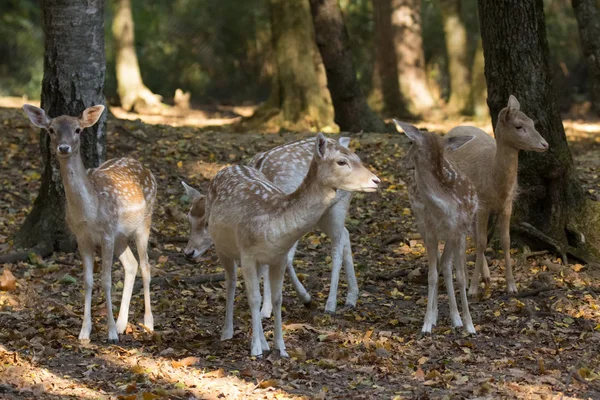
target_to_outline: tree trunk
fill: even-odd
[[[113,0],[113,6],[114,12],[112,28],[115,51],[116,76],[118,88],[117,88],[121,103],[122,108],[128,111],[133,109],[137,112],[152,113],[160,113],[163,107],[160,96],[154,94],[143,84],[135,48],[134,24],[131,7],[131,0]]]
[[[521,152],[519,170],[519,194],[515,204],[513,222],[530,224],[561,245],[583,250],[597,256],[599,241],[597,205],[587,201],[582,188],[576,177],[572,158],[556,102],[549,63],[549,51],[546,37],[543,4],[543,0],[479,0],[478,4],[485,62],[485,73],[488,91],[488,100],[493,126],[496,126],[499,111],[506,106],[510,94],[514,94],[518,99],[524,112],[536,122],[536,128],[548,142],[550,147],[547,153]],[[581,239],[584,234],[585,244]]]
[[[478,40],[478,42],[473,61],[471,72],[471,96],[473,107],[473,115],[480,119],[484,119],[489,118],[489,110],[486,103],[487,95],[487,89],[484,70],[484,55],[481,40]]]
[[[394,45],[394,38],[392,24],[392,5],[391,0],[372,0],[375,36],[375,72],[378,76],[375,77],[376,89],[381,90],[381,97],[383,101],[383,113],[392,117],[405,117],[409,116],[407,109],[406,103],[400,91],[397,55]]]
[[[448,69],[450,81],[450,96],[448,104],[448,111],[453,114],[457,114],[470,115],[472,112],[469,67],[467,32],[460,15],[460,0],[440,0],[442,16],[444,26],[445,40],[448,57]]]
[[[41,98],[41,106],[51,118],[63,115],[78,116],[87,107],[105,103],[103,88],[105,77],[104,28],[104,0],[89,0],[85,2],[62,0],[42,0],[43,26],[45,36],[44,69]],[[43,170],[41,187],[32,209],[15,238],[16,244],[23,247],[50,247],[62,250],[74,250],[74,241],[65,224],[65,200],[58,163],[49,145],[49,135],[44,131],[40,131],[40,146]],[[82,137],[81,151],[84,163],[88,167],[96,166],[105,158],[106,146],[106,113],[104,113],[99,122],[92,127],[87,129]]]
[[[361,131],[374,132],[382,132],[388,129],[383,122],[369,107],[359,85],[353,64],[348,34],[343,19],[340,7],[337,0],[310,0],[316,40],[326,71],[329,90],[331,95],[335,113],[335,121],[342,131],[357,132]]]
[[[597,115],[600,115],[600,14],[593,0],[572,0],[572,5],[578,25],[581,45],[588,69],[590,85],[590,91],[593,107]]]
[[[403,97],[407,99],[409,110],[416,115],[425,112],[434,106],[435,102],[428,85],[424,57],[421,21],[421,0],[392,0],[392,15],[393,37],[397,59],[397,67],[400,87]]]

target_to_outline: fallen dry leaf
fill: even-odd
[[[16,279],[10,270],[5,268],[3,271],[2,275],[0,278],[0,290],[7,291],[12,291],[16,290]]]

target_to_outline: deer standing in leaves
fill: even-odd
[[[144,324],[149,330],[153,330],[154,322],[151,310],[150,291],[151,270],[148,260],[147,248],[157,187],[154,175],[137,161],[129,158],[111,159],[96,168],[86,170],[80,155],[80,137],[85,129],[95,124],[104,110],[104,106],[98,105],[85,109],[80,117],[64,116],[49,119],[43,110],[31,105],[24,105],[24,110],[35,125],[46,130],[50,136],[51,146],[57,157],[66,197],[66,222],[76,237],[84,268],[85,305],[83,323],[79,336],[79,340],[88,340],[92,329],[91,310],[94,252],[96,247],[101,247],[102,263],[102,284],[106,298],[108,337],[110,343],[118,343],[118,334],[124,332],[127,326],[130,300],[138,266],[137,261],[128,245],[128,239],[134,236],[140,261],[145,305]],[[114,253],[119,257],[125,272],[123,292],[119,315],[116,324],[113,315],[111,295],[112,267]]]

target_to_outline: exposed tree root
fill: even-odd
[[[0,264],[13,263],[29,260],[32,254],[36,254],[43,258],[50,256],[53,252],[52,248],[48,246],[37,246],[27,251],[15,252],[7,254],[0,256]]]

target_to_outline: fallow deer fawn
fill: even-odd
[[[504,254],[507,289],[509,293],[516,293],[517,289],[513,274],[510,253],[510,220],[512,212],[512,204],[517,190],[518,150],[545,152],[549,145],[535,128],[534,123],[527,115],[520,111],[520,104],[512,94],[509,98],[507,107],[500,111],[495,132],[496,140],[480,129],[469,126],[458,126],[447,133],[448,138],[470,135],[476,138],[456,151],[451,152],[447,155],[463,174],[467,176],[476,188],[480,203],[475,220],[476,260],[474,272],[470,283],[469,294],[474,297],[478,296],[480,275],[483,271],[483,279],[487,285],[490,281],[490,274],[484,253],[487,246],[487,226],[490,213],[499,213],[498,224],[501,237],[501,243]]]
[[[332,270],[329,296],[324,310],[331,313],[335,312],[337,301],[337,290],[342,264],[345,269],[348,291],[345,305],[351,307],[355,306],[358,298],[358,286],[354,269],[349,233],[345,227],[345,221],[351,198],[351,193],[338,189],[336,197],[332,204],[317,223],[317,227],[328,235],[332,242]],[[274,184],[286,193],[291,193],[299,187],[307,173],[313,157],[313,149],[315,145],[315,139],[311,138],[288,143],[258,154],[251,159],[248,165],[262,172]],[[188,258],[197,259],[213,244],[203,223],[205,204],[204,196],[197,190],[182,182],[188,196],[192,203],[188,216],[191,228],[190,237],[184,252]],[[293,260],[297,244],[296,242],[288,255],[287,270],[291,281],[298,296],[305,305],[311,301],[310,295],[298,279],[293,266]],[[271,312],[270,289],[268,284],[267,273],[268,269],[264,267],[264,296],[261,314],[266,318],[270,316]],[[348,147],[351,138],[342,137],[338,139],[341,146]]]
[[[432,133],[420,131],[412,125],[394,120],[398,128],[402,129],[412,141],[412,145],[407,156],[407,163],[414,166],[413,179],[409,188],[411,206],[417,220],[418,228],[425,242],[429,266],[428,281],[428,299],[426,315],[422,329],[422,333],[430,333],[433,326],[437,324],[438,308],[437,297],[438,275],[437,264],[441,264],[449,299],[450,315],[453,326],[458,327],[464,326],[458,310],[454,291],[452,265],[454,258],[456,277],[460,293],[465,328],[468,333],[475,333],[469,309],[466,288],[466,240],[477,206],[477,198],[475,189],[468,179],[450,162],[445,154],[454,151],[473,139],[473,136],[453,137],[446,141]],[[438,256],[438,239],[446,243],[440,260]]]
[[[211,182],[206,199],[206,214],[209,233],[213,240],[217,254],[226,271],[227,287],[227,312],[222,339],[230,339],[233,333],[233,307],[237,262],[240,261],[252,317],[252,332],[251,355],[259,356],[269,348],[263,333],[260,309],[261,298],[257,271],[261,265],[268,265],[274,318],[274,347],[280,351],[281,356],[287,357],[282,332],[281,308],[283,279],[288,259],[288,253],[298,239],[313,228],[335,199],[337,190],[373,192],[378,188],[379,179],[365,168],[356,154],[318,133],[315,143],[313,160],[303,181],[295,191],[288,194],[270,182],[264,174],[254,168],[243,166],[227,167],[220,171]]]
[[[147,248],[157,187],[154,175],[137,161],[129,158],[111,159],[94,169],[85,169],[80,153],[80,137],[84,129],[96,124],[105,107],[98,105],[85,109],[80,117],[62,116],[50,119],[43,110],[31,105],[24,105],[24,110],[35,125],[46,130],[50,136],[52,149],[56,152],[66,196],[66,221],[76,237],[84,268],[85,303],[83,324],[79,336],[79,340],[89,340],[92,327],[91,311],[94,253],[96,247],[101,247],[102,261],[102,283],[106,299],[108,331],[108,342],[118,343],[118,333],[123,333],[127,326],[130,301],[138,264],[128,245],[128,238],[135,237],[142,275],[145,306],[144,325],[153,331],[153,318],[150,299],[150,266],[148,262]],[[111,296],[111,278],[114,253],[118,255],[125,272],[123,293],[119,315],[116,325],[113,316]]]

